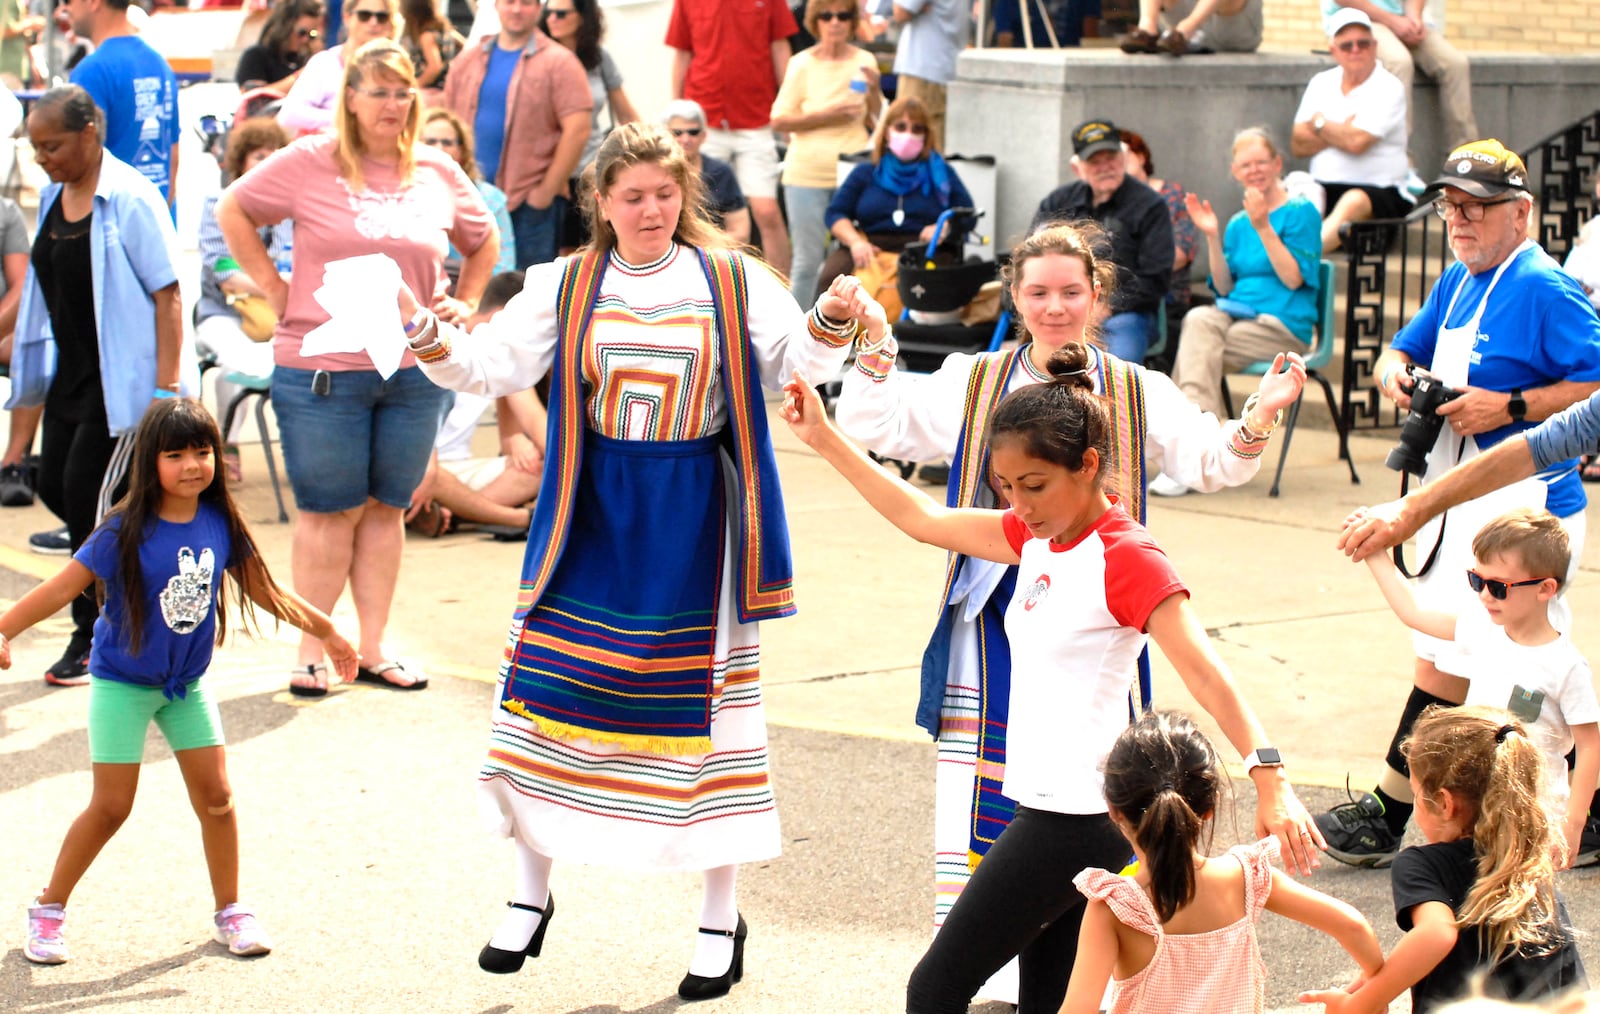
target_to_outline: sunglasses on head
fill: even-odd
[[[819,13],[815,16],[818,22],[823,23],[835,21],[848,22],[856,20],[856,13],[853,11],[824,11]]]
[[[674,137],[697,137],[702,134],[703,128],[696,127],[694,128],[672,128],[671,131]]]
[[[366,9],[356,9],[353,13],[356,19],[360,22],[364,23],[370,21],[375,21],[380,24],[386,24],[390,22],[391,16],[389,12],[381,10],[377,11]]]
[[[1375,40],[1369,37],[1346,40],[1335,44],[1334,48],[1341,52],[1347,53],[1365,50],[1374,46]]]
[[[1515,582],[1506,582],[1484,578],[1474,570],[1468,569],[1467,576],[1469,586],[1474,593],[1481,593],[1486,587],[1494,600],[1505,600],[1511,588],[1538,585],[1551,578],[1538,578]]]

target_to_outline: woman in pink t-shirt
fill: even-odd
[[[327,612],[348,582],[358,617],[362,667],[357,679],[396,689],[422,689],[428,678],[398,662],[384,641],[404,537],[402,518],[423,475],[448,395],[424,377],[407,351],[390,377],[380,373],[366,350],[305,354],[303,341],[331,317],[316,297],[328,262],[375,253],[392,259],[410,290],[426,294],[435,311],[449,320],[464,320],[476,304],[497,259],[498,243],[492,217],[471,181],[449,155],[415,143],[420,118],[411,60],[396,43],[379,39],[355,51],[346,68],[332,133],[295,141],[236,182],[217,203],[216,216],[234,258],[279,311],[271,389],[289,477],[299,511],[292,556],[295,590]],[[292,672],[291,692],[303,697],[326,694],[327,673],[321,641],[305,637]],[[289,218],[295,222],[291,280],[283,280],[257,230]],[[402,323],[391,303],[373,302],[370,326],[379,340],[403,343]],[[464,254],[459,280],[452,296],[442,264],[451,245]]]

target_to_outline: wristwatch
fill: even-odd
[[[1527,412],[1527,404],[1520,388],[1513,388],[1510,392],[1510,397],[1507,408],[1511,419],[1515,422],[1524,420]]]
[[[1268,747],[1262,747],[1254,750],[1244,757],[1244,763],[1247,774],[1257,767],[1282,767],[1283,763],[1280,753],[1276,748]]]
[[[1311,122],[1312,128],[1315,133],[1320,135],[1327,123],[1327,119],[1324,114],[1318,113]]]

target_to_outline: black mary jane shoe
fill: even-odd
[[[730,937],[734,942],[732,956],[728,970],[720,976],[705,977],[688,973],[678,987],[678,994],[683,1000],[694,1001],[718,998],[730,992],[733,984],[741,981],[743,973],[743,956],[748,927],[741,913],[738,917],[736,929],[731,931],[700,927],[699,933],[713,936]]]
[[[480,968],[487,972],[499,974],[515,973],[521,969],[527,957],[539,957],[545,933],[556,909],[552,892],[543,908],[508,901],[508,907],[541,914],[541,921],[525,948],[519,951],[501,949],[488,944],[481,950],[478,960]]]

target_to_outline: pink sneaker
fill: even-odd
[[[252,911],[235,902],[215,914],[213,936],[217,941],[226,945],[232,954],[240,956],[266,955],[271,949],[270,940]]]
[[[37,905],[28,908],[28,933],[24,954],[29,961],[42,964],[59,964],[68,960],[68,950],[62,931],[65,918],[64,908],[61,904]]]

